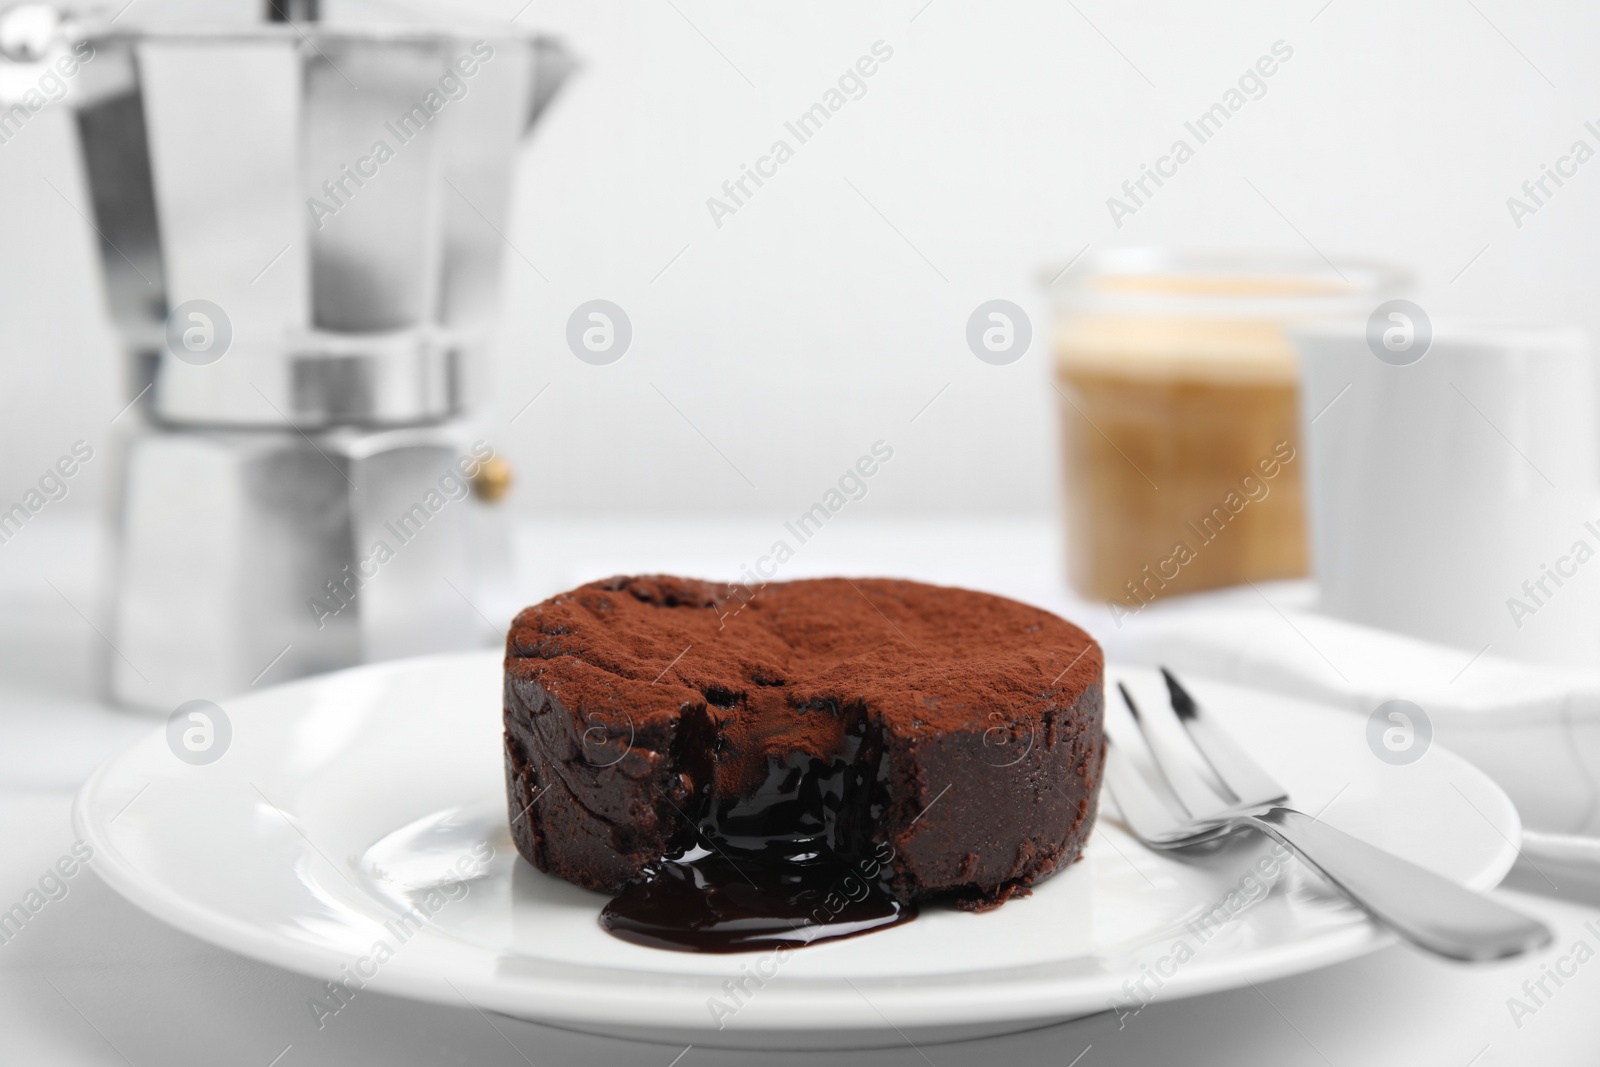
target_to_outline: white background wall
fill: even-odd
[[[1080,251],[1132,244],[1279,249],[1386,258],[1412,267],[1433,315],[1468,313],[1600,325],[1592,290],[1600,271],[1600,160],[1589,164],[1519,231],[1504,201],[1570,146],[1600,114],[1600,8],[1575,2],[1520,5],[1494,0],[1179,3],[898,1],[893,3],[739,4],[704,0],[536,1],[517,20],[564,38],[585,62],[520,159],[506,265],[506,307],[483,421],[521,475],[515,505],[528,513],[797,511],[879,437],[896,453],[859,508],[887,513],[1044,513],[1055,508],[1054,409],[1047,383],[1039,268]],[[77,437],[96,438],[123,402],[96,277],[68,113],[48,108],[0,151],[0,501],[11,502]],[[1147,207],[1116,229],[1104,203],[1280,39],[1295,55]],[[880,39],[895,56],[737,215],[715,226],[705,202]],[[1033,350],[1011,367],[985,366],[965,349],[963,325],[976,304],[1000,296],[1029,308],[1037,329]],[[585,366],[566,351],[562,330],[574,306],[600,296],[624,306],[635,325],[632,350],[612,367]],[[106,468],[90,466],[64,507],[93,505]],[[511,18],[523,0],[472,4],[485,17]],[[513,426],[508,420],[545,384],[550,388]],[[913,424],[909,421],[947,382],[950,388]]]

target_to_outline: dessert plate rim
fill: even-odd
[[[821,977],[779,974],[716,1029],[708,1025],[707,998],[725,994],[725,974],[512,958],[427,926],[368,980],[366,987],[397,995],[490,1011],[581,1031],[739,1047],[797,1047],[813,1037],[817,1047],[858,1047],[878,1043],[1023,1030],[1112,1008],[1127,999],[1121,989],[1139,969],[1088,958],[944,972]],[[347,974],[353,946],[385,916],[376,906],[361,915],[360,894],[316,873],[356,862],[314,841],[319,812],[290,806],[275,811],[301,840],[295,873],[305,898],[276,901],[293,921],[267,922],[251,909],[252,892],[286,872],[261,866],[260,852],[215,831],[249,834],[258,826],[217,802],[219,788],[253,778],[266,806],[256,805],[249,817],[271,819],[276,806],[259,787],[270,769],[240,759],[196,767],[172,758],[163,726],[102,764],[80,789],[72,811],[75,829],[94,849],[93,867],[105,882],[135,904],[178,929],[249,957],[323,980]],[[1445,825],[1416,806],[1382,810],[1401,837],[1456,835],[1455,875],[1480,891],[1498,884],[1516,859],[1521,823],[1505,792],[1466,761],[1435,745],[1423,760],[1407,768],[1348,768],[1370,788],[1344,805],[1384,806],[1383,783],[1399,770],[1470,797],[1482,821]],[[310,717],[379,683],[405,677],[447,684],[452,677],[499,676],[500,654],[484,651],[389,661],[289,683],[225,701],[235,738],[301,736],[301,749],[276,750],[271,773],[292,778],[296,770],[284,752],[302,752]],[[1324,967],[1389,945],[1393,935],[1355,916],[1348,921],[1295,928],[1275,942],[1226,951],[1184,968],[1160,987],[1160,999],[1199,995]],[[1196,680],[1197,693],[1265,704],[1325,739],[1335,730],[1361,735],[1367,725],[1350,712],[1232,684]],[[183,879],[161,863],[161,849],[173,849],[194,864]],[[1100,819],[1116,833],[1115,809],[1103,794]],[[1107,675],[1144,676],[1147,669],[1110,664]],[[761,953],[725,955],[729,973]],[[139,807],[140,794],[159,782],[158,801]],[[1119,853],[1132,839],[1122,835],[1111,842]],[[346,736],[342,742],[359,750],[363,739]],[[889,932],[852,939],[864,944]],[[898,929],[916,931],[922,919]]]

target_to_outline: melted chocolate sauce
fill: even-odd
[[[762,785],[747,795],[703,805],[695,844],[677,856],[664,858],[617,895],[600,915],[601,927],[621,939],[648,946],[684,951],[724,953],[806,945],[819,941],[852,936],[911,920],[916,910],[897,901],[886,889],[894,853],[890,844],[870,842],[870,831],[882,809],[885,793],[878,779],[882,741],[859,719],[847,726],[844,752],[829,761],[794,753],[786,759],[769,758]]]
[[[784,946],[798,947],[824,940],[851,936],[907,921],[916,915],[914,909],[896,902],[882,886],[887,864],[872,856],[851,864],[825,848],[798,853],[776,846],[766,850],[709,851],[700,848],[656,865],[643,879],[626,887],[601,913],[601,926],[621,939],[657,948],[716,953],[740,952]]]

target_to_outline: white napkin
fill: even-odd
[[[1110,659],[1168,667],[1179,675],[1201,675],[1343,707],[1365,719],[1384,701],[1403,698],[1421,706],[1431,722],[1434,740],[1475,763],[1507,790],[1530,832],[1529,850],[1545,835],[1600,835],[1600,673],[1504,660],[1349,623],[1257,598],[1255,603],[1161,612],[1152,607],[1133,624],[1104,640]]]

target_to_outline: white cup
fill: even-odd
[[[1302,360],[1301,431],[1306,452],[1312,557],[1324,613],[1457,646],[1470,653],[1600,667],[1600,433],[1593,375],[1585,335],[1576,329],[1442,323],[1432,326],[1414,303],[1378,309],[1371,322],[1305,327],[1291,332]]]

